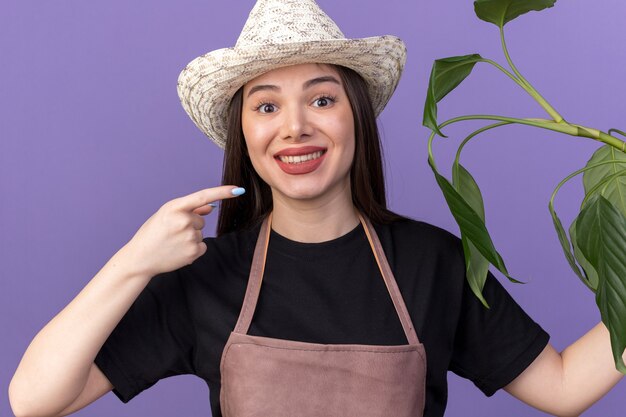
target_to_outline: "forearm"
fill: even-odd
[[[611,348],[609,332],[603,323],[599,323],[586,334],[562,352],[564,387],[568,400],[577,405],[578,415],[591,406],[606,394],[624,376],[615,369]]]
[[[212,212],[214,202],[241,195],[241,189],[229,185],[205,189],[169,201],[161,206],[139,229],[128,243],[116,253],[71,303],[40,331],[26,351],[9,387],[10,400],[14,411],[19,410],[20,415],[37,416],[57,416],[61,411],[74,410],[96,399],[111,385],[92,362],[108,337],[153,276],[162,272],[173,271],[190,264],[206,252],[207,247],[203,240],[202,231],[206,221],[201,217]]]
[[[522,374],[506,387],[507,391],[521,400],[539,409],[558,416],[577,416],[596,402],[603,396],[624,376],[616,370],[611,351],[609,334],[605,326],[600,323],[559,354],[549,345],[540,355]]]
[[[81,392],[88,378],[90,369],[95,357],[107,338],[151,278],[149,274],[134,270],[130,252],[124,247],[114,255],[78,295],[36,335],[23,356],[9,387],[10,400],[14,409],[28,410],[35,415],[54,415],[69,405]]]

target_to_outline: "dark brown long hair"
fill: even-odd
[[[351,69],[340,66],[332,66],[338,71],[351,106],[354,120],[355,140],[355,152],[350,174],[352,198],[354,205],[375,223],[388,223],[402,218],[387,209],[382,154],[377,123],[375,115],[368,92],[366,83],[360,75]],[[271,211],[273,206],[271,189],[259,176],[254,169],[250,160],[244,138],[241,121],[243,86],[234,95],[229,105],[227,137],[224,158],[222,184],[231,184],[243,187],[248,191],[244,195],[233,199],[226,199],[222,201],[218,219],[217,236],[233,231],[247,229],[256,225]]]

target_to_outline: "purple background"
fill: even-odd
[[[0,415],[11,415],[5,390],[23,352],[38,330],[65,306],[114,253],[161,204],[173,198],[219,183],[223,153],[196,129],[179,104],[175,86],[179,71],[197,55],[234,44],[254,1],[74,1],[14,1],[0,13],[0,339]],[[546,207],[552,190],[563,177],[584,165],[598,143],[526,127],[504,127],[478,138],[465,150],[463,164],[473,173],[484,193],[489,229],[512,274],[529,285],[504,284],[524,308],[551,334],[553,344],[561,351],[600,320],[592,294],[574,277],[563,256]],[[396,93],[380,119],[387,164],[388,193],[392,209],[459,233],[426,163],[427,130],[420,125],[431,61],[448,56],[478,53],[504,64],[496,27],[476,19],[470,0],[319,0],[320,4],[350,38],[394,33],[405,40],[409,52],[406,70]],[[612,127],[625,129],[623,98],[626,94],[623,76],[626,59],[624,20],[626,3],[618,0],[560,1],[553,9],[524,16],[506,26],[509,49],[520,70],[568,121],[606,130]],[[440,104],[440,120],[464,114],[486,113],[525,117],[545,117],[541,108],[510,80],[490,65],[479,64],[470,78]],[[190,375],[164,380],[125,406],[110,394],[77,414],[85,416],[209,416],[208,391],[203,381]],[[488,400],[469,382],[450,374],[449,416],[542,416],[502,391]],[[435,141],[435,155],[446,175],[460,139],[480,124],[468,123],[446,129],[451,139]],[[566,226],[572,221],[583,194],[579,178],[563,190],[556,207]],[[626,386],[622,383],[584,415],[606,417],[619,415]],[[214,234],[215,216],[208,218],[205,235]]]

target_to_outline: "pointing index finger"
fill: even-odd
[[[182,210],[190,211],[204,206],[215,201],[235,197],[245,193],[245,189],[231,185],[227,185],[225,186],[221,186],[204,189],[176,199],[178,208]]]

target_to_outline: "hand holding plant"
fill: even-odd
[[[626,344],[626,143],[614,135],[626,137],[626,132],[611,128],[607,132],[566,121],[519,72],[510,58],[504,36],[504,26],[510,21],[530,11],[539,11],[553,6],[557,0],[478,0],[474,2],[475,13],[480,19],[495,24],[499,29],[503,51],[511,71],[491,60],[476,54],[437,59],[433,64],[424,112],[423,124],[432,130],[428,143],[428,161],[454,218],[459,225],[465,258],[467,280],[474,294],[488,307],[482,293],[489,265],[493,265],[512,281],[519,282],[511,277],[486,228],[484,204],[480,190],[473,177],[460,163],[461,152],[467,143],[482,132],[512,124],[521,124],[596,140],[604,144],[592,156],[585,167],[569,175],[558,184],[551,197],[549,207],[557,234],[568,262],[574,272],[587,287],[595,293],[602,320],[609,330],[614,360],[619,371],[626,374],[626,366],[622,359]],[[469,75],[478,62],[493,65],[530,95],[548,114],[551,118],[517,118],[498,115],[472,115],[456,117],[439,123],[437,119],[437,104]],[[436,135],[446,137],[441,130],[447,126],[465,120],[482,120],[494,122],[470,133],[460,144],[453,165],[451,182],[438,172],[432,152],[432,144]],[[569,237],[554,209],[554,198],[564,183],[582,173],[585,195],[578,215],[569,228]]]

